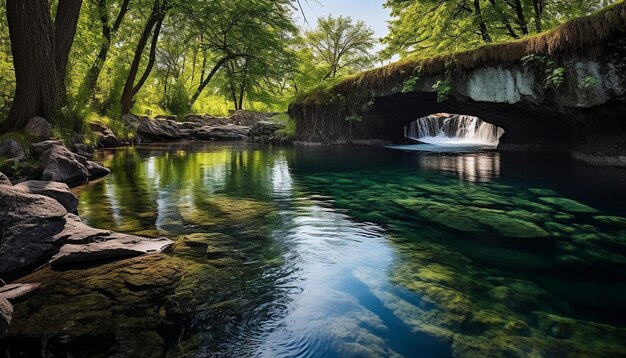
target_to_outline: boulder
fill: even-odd
[[[78,206],[78,199],[70,190],[67,184],[53,181],[42,181],[32,180],[24,182],[15,185],[15,187],[28,193],[42,195],[53,198],[61,204],[68,212],[76,214]]]
[[[103,148],[113,148],[117,147],[121,145],[121,143],[111,130],[105,126],[97,123],[91,123],[90,126],[92,130],[96,132],[97,139],[97,143],[98,147]]]
[[[158,238],[153,239],[130,235],[118,234],[110,235],[108,240],[104,241],[96,241],[86,244],[66,244],[60,250],[51,260],[53,267],[65,266],[75,264],[93,262],[110,261],[134,257],[146,254],[161,252],[173,243],[170,239]]]
[[[67,210],[58,202],[52,198],[40,195],[31,194],[13,186],[0,185],[0,226],[3,230],[2,243],[0,247],[0,278],[10,277],[33,268],[43,262],[56,253],[60,244],[56,235],[62,231],[65,225]]]
[[[155,116],[155,119],[168,120],[176,121],[177,120],[177,116],[175,115],[159,115]]]
[[[143,119],[137,129],[137,134],[143,139],[151,141],[169,141],[185,139],[189,137],[190,132],[179,128],[176,122],[168,120],[161,120]]]
[[[22,298],[28,295],[37,289],[41,285],[38,283],[19,283],[15,284],[10,284],[0,287],[0,298],[3,298],[7,300],[12,301]]]
[[[93,147],[80,143],[74,143],[72,147],[72,151],[80,156],[87,158],[92,158],[94,153],[94,151]]]
[[[276,123],[265,121],[260,121],[251,127],[249,134],[252,137],[269,136],[274,134],[278,130],[284,128],[284,125]]]
[[[109,174],[110,170],[107,168],[96,162],[92,161],[87,161],[87,167],[89,174],[89,179],[91,180],[103,177]]]
[[[30,146],[30,151],[32,156],[38,157],[46,151],[50,149],[54,146],[64,146],[63,142],[62,142],[58,140],[46,140],[48,141],[44,141],[36,143],[32,143]]]
[[[19,159],[23,158],[25,154],[23,149],[21,145],[17,141],[13,139],[6,139],[0,143],[0,157],[3,157],[5,159]]]
[[[62,182],[71,185],[78,185],[86,183],[90,177],[90,172],[86,166],[87,159],[73,153],[64,147],[59,146],[55,146],[42,154],[40,159],[43,172],[41,180]]]
[[[193,134],[196,139],[205,140],[234,141],[245,140],[247,139],[250,128],[245,126],[229,125],[221,125],[219,126],[207,126],[199,128],[194,130]]]
[[[4,298],[0,297],[0,338],[3,338],[6,334],[11,322],[13,313],[13,308],[11,304]]]
[[[51,138],[51,127],[49,123],[44,118],[36,116],[30,119],[27,124],[25,128],[25,133],[30,136],[42,141]]]
[[[252,126],[256,124],[260,121],[265,121],[270,118],[272,114],[261,113],[241,110],[238,110],[233,113],[230,118],[232,122],[237,125],[248,126]]]
[[[218,125],[224,125],[229,123],[231,121],[227,118],[210,116],[208,115],[191,114],[184,117],[184,122],[191,123],[195,124],[194,127],[198,127]]]
[[[9,180],[7,176],[0,172],[0,185],[12,185],[11,181]]]
[[[122,120],[125,125],[126,126],[135,130],[137,130],[139,126],[144,119],[144,118],[141,117],[136,115],[131,114],[127,114],[122,116]]]

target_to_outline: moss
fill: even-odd
[[[556,197],[542,197],[538,199],[540,200],[553,205],[566,212],[575,213],[597,213],[597,210],[581,203],[577,201],[571,199]]]

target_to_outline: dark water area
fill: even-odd
[[[0,356],[147,357],[369,357],[626,356],[626,170],[591,167],[563,157],[490,151],[458,153],[419,152],[369,147],[263,147],[250,144],[181,143],[151,145],[98,153],[112,175],[77,190],[82,220],[95,227],[148,236],[164,236],[176,242],[166,253],[95,267],[58,271],[47,269],[24,280],[45,282],[33,296],[15,306],[14,322],[7,338],[0,341]]]

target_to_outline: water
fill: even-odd
[[[112,174],[79,190],[81,216],[89,225],[131,233],[172,238],[177,244],[166,254],[92,267],[62,271],[43,270],[24,280],[45,282],[33,297],[15,306],[16,311],[9,337],[0,342],[4,356],[37,356],[334,357],[565,356],[624,356],[626,352],[626,207],[626,170],[588,167],[563,158],[494,152],[464,153],[418,153],[366,147],[274,148],[243,144],[180,143],[147,146],[100,153]]]
[[[430,145],[421,150],[433,150],[433,146],[440,147],[497,147],[500,137],[504,134],[504,130],[493,125],[485,122],[476,117],[464,115],[435,114],[430,116],[424,117],[417,120],[405,127],[405,137]]]

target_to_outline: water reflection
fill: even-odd
[[[16,306],[16,323],[6,341],[11,357],[41,354],[84,356],[138,356],[150,345],[157,356],[342,356],[482,356],[565,355],[570,351],[594,357],[626,354],[626,313],[622,303],[626,294],[626,213],[623,209],[623,194],[610,192],[616,185],[593,189],[594,200],[586,200],[586,184],[557,176],[559,169],[547,174],[538,167],[521,168],[498,152],[443,154],[406,153],[377,148],[277,148],[209,143],[181,143],[132,148],[101,154],[113,173],[103,180],[79,189],[81,217],[93,226],[148,235],[164,235],[177,241],[171,251],[148,261],[61,272],[45,271],[35,278],[45,283],[32,298]],[[577,188],[577,195],[567,194],[562,182]]]
[[[500,163],[501,161],[500,154],[496,152],[485,152],[483,153],[477,153],[461,155],[433,155],[423,154],[418,157],[420,168],[439,172],[452,174],[463,180],[474,182],[489,182],[500,178]]]

